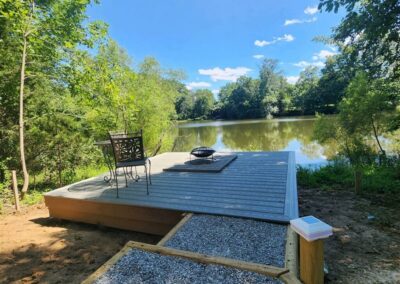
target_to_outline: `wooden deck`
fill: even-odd
[[[188,159],[188,153],[165,153],[151,158],[152,164],[152,184],[149,188],[150,194],[146,196],[146,185],[144,176],[138,183],[130,180],[128,188],[120,187],[120,198],[116,199],[116,189],[103,181],[103,175],[55,190],[45,194],[45,200],[51,215],[59,218],[90,223],[97,223],[109,226],[158,234],[165,234],[179,221],[183,212],[189,212],[215,214],[258,219],[285,223],[294,218],[298,218],[298,208],[294,152],[237,152],[238,158],[220,173],[165,172],[163,169],[178,163],[182,163]],[[119,185],[126,185],[122,174],[119,178]],[[142,175],[142,168],[138,168]]]

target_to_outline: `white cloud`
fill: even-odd
[[[294,40],[295,39],[294,36],[293,36],[290,34],[286,34],[282,37],[279,37],[275,40],[280,41],[282,41],[280,40],[290,42]]]
[[[271,44],[271,43],[264,40],[260,41],[261,40],[256,40],[254,43],[255,45],[261,47]]]
[[[302,23],[302,20],[298,19],[291,19],[289,20],[285,20],[285,21],[284,25],[286,26],[294,24],[298,24]]]
[[[332,56],[337,54],[337,53],[332,51],[326,50],[322,50],[317,53],[314,53],[314,56],[311,58],[316,61],[319,60],[325,60],[327,57]]]
[[[257,59],[261,59],[265,57],[264,55],[258,54],[257,55],[253,55],[253,58]]]
[[[216,68],[208,69],[200,69],[198,70],[199,74],[209,76],[214,81],[224,80],[225,81],[235,81],[241,76],[246,75],[249,71],[250,73],[251,69],[244,67],[229,68],[229,67],[223,69],[218,67],[214,67]]]
[[[262,47],[268,45],[274,44],[280,41],[284,41],[289,42],[293,41],[295,39],[293,35],[289,34],[285,34],[281,37],[273,37],[275,38],[271,41],[259,40],[257,40],[253,43],[257,46]]]
[[[299,77],[300,76],[287,76],[286,79],[289,84],[294,84],[298,81]]]
[[[318,6],[312,6],[314,7],[308,6],[304,11],[305,14],[309,15],[313,15],[317,13],[318,11]]]
[[[189,90],[200,88],[207,88],[211,86],[211,84],[207,82],[191,82],[186,84],[186,88]]]
[[[312,17],[314,18],[306,19],[293,19],[285,20],[284,26],[292,25],[294,24],[298,24],[309,23],[317,21],[317,17]]]
[[[214,89],[210,91],[215,95],[213,96],[217,96],[218,95],[220,90],[218,89]]]
[[[304,69],[309,66],[315,66],[319,68],[321,68],[325,66],[325,63],[321,61],[317,61],[311,62],[306,61],[302,60],[304,61],[300,61],[296,63],[294,63],[294,66],[299,67],[303,69]]]

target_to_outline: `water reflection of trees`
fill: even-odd
[[[288,122],[280,121],[268,121],[260,123],[248,124],[231,125],[223,127],[223,142],[230,148],[243,151],[252,150],[261,150],[276,151],[284,149],[292,139],[297,139],[304,145],[310,143],[313,129],[313,120],[304,120],[302,121],[292,121]]]
[[[189,151],[197,146],[212,146],[217,139],[217,127],[196,127],[198,128],[192,127],[194,128],[179,128],[179,135],[175,141],[174,147],[173,151]]]
[[[287,148],[290,142],[296,140],[300,143],[301,151],[310,158],[318,158],[322,153],[329,158],[335,152],[333,148],[328,145],[322,149],[320,145],[313,140],[313,136],[314,120],[285,121],[262,121],[258,123],[240,123],[215,127],[211,126],[207,127],[179,128],[179,136],[175,142],[175,151],[190,151],[193,147],[202,145],[211,146],[215,144],[217,140],[217,133],[222,130],[222,143],[228,148],[237,151],[277,151]]]

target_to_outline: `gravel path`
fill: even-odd
[[[248,219],[209,215],[195,215],[164,245],[168,247],[211,255],[231,258],[281,267],[284,267],[285,250],[287,226]]]
[[[168,256],[164,256],[159,254],[133,249],[126,254],[102,276],[94,283],[100,284],[113,283],[203,283],[283,283],[279,281],[257,273],[240,270],[217,265],[206,265],[191,261],[187,259]]]

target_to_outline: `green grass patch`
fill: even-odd
[[[23,199],[21,200],[21,204],[28,205],[28,206],[38,204],[42,202],[43,202],[43,194],[44,192],[32,190],[29,190],[25,195]]]
[[[38,204],[43,202],[43,194],[59,187],[58,181],[54,179],[50,179],[43,174],[40,174],[35,176],[31,175],[30,180],[30,185],[28,191],[20,202],[20,204],[28,206]],[[62,185],[66,185],[92,177],[96,176],[108,171],[108,168],[104,165],[93,165],[90,166],[79,168],[72,172],[64,172],[62,178],[63,182]],[[9,180],[6,180],[6,182],[0,184],[0,214],[4,213],[4,208],[14,204],[14,199],[12,189]],[[19,180],[19,190],[22,186],[22,180]]]

